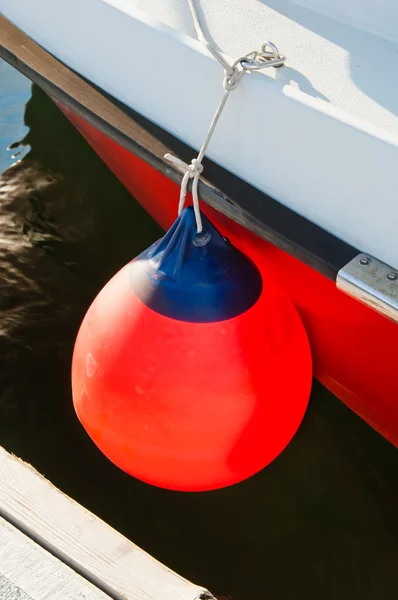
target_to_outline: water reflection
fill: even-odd
[[[91,299],[113,273],[160,235],[160,230],[117,181],[47,97],[35,87],[24,114],[28,130],[23,141],[31,148],[28,154],[4,173],[0,180],[0,266],[1,286],[0,307],[0,444],[30,462],[51,481],[178,572],[222,595],[232,595],[234,600],[284,599],[385,599],[395,597],[398,550],[398,458],[396,450],[317,384],[304,423],[289,447],[272,465],[252,479],[229,489],[199,494],[181,494],[152,488],[120,472],[98,452],[75,418],[70,395],[70,359],[77,328]],[[17,126],[13,140],[20,139]]]
[[[0,406],[5,410],[0,426],[13,439],[20,438],[22,446],[15,449],[18,454],[40,453],[41,447],[35,447],[35,429],[46,427],[38,400],[52,380],[58,390],[55,395],[66,394],[65,405],[70,404],[68,374],[70,354],[77,328],[90,301],[111,275],[141,250],[148,240],[154,240],[161,232],[124,189],[74,130],[49,99],[37,88],[33,86],[33,94],[26,107],[25,120],[27,132],[22,142],[31,151],[4,172],[0,179],[0,256],[1,295],[0,356],[4,367],[0,374]],[[64,372],[63,386],[57,379],[57,372]],[[33,413],[38,415],[38,422],[31,428]],[[142,237],[133,234],[138,223]],[[15,432],[10,431],[10,418],[14,422]],[[33,433],[33,449],[27,442]],[[61,400],[55,408],[63,407]]]
[[[27,133],[23,118],[26,103],[29,99],[31,95],[31,83],[14,69],[4,61],[0,60],[0,173],[16,161],[15,160],[23,157],[29,149],[19,143]]]

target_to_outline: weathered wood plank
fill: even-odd
[[[109,600],[109,596],[104,593],[22,533],[0,517],[0,599],[6,600]]]
[[[122,600],[196,600],[203,594],[207,597],[212,597],[206,590],[187,581],[164,566],[94,515],[58,490],[30,466],[0,448],[0,515],[114,599]]]

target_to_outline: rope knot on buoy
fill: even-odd
[[[199,199],[198,188],[201,172],[202,174],[204,168],[202,164],[203,155],[200,153],[198,157],[191,160],[191,163],[188,164],[171,154],[167,154],[163,157],[179,169],[184,175],[181,183],[179,204],[178,209],[178,215],[180,215],[185,205],[185,203],[189,180],[192,179],[192,187],[193,205],[197,227],[197,232],[201,233],[203,228],[199,204]]]

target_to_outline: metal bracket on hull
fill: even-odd
[[[398,323],[398,270],[395,269],[373,257],[366,254],[360,254],[353,259],[338,272],[336,282],[338,289],[367,305],[397,323]]]

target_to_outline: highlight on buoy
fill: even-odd
[[[77,337],[73,358],[72,383],[74,405],[79,419],[100,450],[121,469],[145,482],[168,489],[187,491],[212,490],[240,482],[261,470],[280,454],[297,431],[307,407],[312,381],[311,355],[305,329],[292,303],[282,290],[249,259],[222,236],[207,218],[203,217],[203,230],[198,235],[193,210],[190,206],[184,210],[166,235],[116,274],[97,296],[86,314]]]

